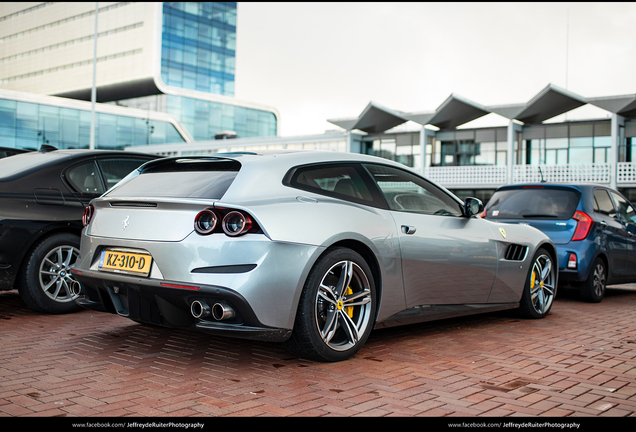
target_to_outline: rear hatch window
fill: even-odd
[[[496,192],[489,201],[487,208],[487,219],[518,219],[522,220],[537,219],[567,220],[572,217],[578,205],[580,197],[580,192],[573,189],[565,189],[541,187],[525,188],[502,190]]]
[[[145,165],[133,174],[126,178],[107,194],[110,197],[156,197],[181,198],[220,199],[225,193],[233,182],[241,167],[239,162],[231,160],[217,160],[206,158],[201,159],[193,158],[160,160]]]

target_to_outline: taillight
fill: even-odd
[[[82,218],[82,222],[84,227],[86,227],[90,222],[94,214],[95,209],[93,205],[91,203],[89,206],[85,207]]]
[[[580,211],[576,211],[572,218],[576,220],[577,224],[576,229],[571,241],[579,241],[585,239],[589,233],[593,224],[593,219],[585,213]]]
[[[251,232],[259,232],[259,227],[247,213],[241,211],[223,208],[213,210],[209,209],[203,210],[196,215],[194,222],[195,231],[200,234],[205,235],[215,233],[224,233],[229,236],[236,237]]]
[[[223,219],[222,226],[223,230],[227,235],[232,236],[238,236],[246,233],[252,226],[252,220],[248,215],[238,211],[232,211],[227,213]]]
[[[208,234],[212,233],[217,226],[218,222],[218,216],[214,211],[210,210],[204,210],[199,212],[195,218],[194,227],[196,231],[200,234]]]

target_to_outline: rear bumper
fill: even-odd
[[[260,234],[248,234],[239,238],[229,238],[224,234],[204,236],[193,234],[178,242],[116,239],[88,236],[83,234],[81,246],[81,255],[73,272],[74,278],[80,282],[84,298],[77,303],[90,309],[116,313],[136,321],[172,327],[197,329],[218,334],[232,333],[239,337],[246,335],[251,338],[272,340],[287,338],[292,329],[301,292],[309,270],[322,249],[316,246],[272,241]],[[112,249],[140,251],[152,257],[151,271],[147,276],[100,271],[99,263],[102,250]],[[216,322],[209,317],[195,318],[191,312],[191,304],[197,300],[211,306],[220,302],[230,305],[236,312],[235,319]]]
[[[253,310],[245,299],[234,291],[224,287],[212,285],[203,285],[191,286],[176,282],[143,279],[91,271],[77,270],[72,273],[82,286],[80,296],[75,300],[78,305],[91,310],[116,314],[138,322],[173,328],[179,328],[197,330],[211,334],[257,340],[280,342],[287,340],[291,334],[291,329],[269,327],[260,323]],[[235,313],[232,318],[216,322],[213,317],[195,318],[191,311],[191,305],[195,300],[211,306],[218,303],[229,306]]]
[[[586,280],[589,274],[591,266],[597,254],[597,244],[586,239],[582,241],[573,242],[563,245],[556,245],[559,263],[559,282],[569,282],[573,283],[582,282]],[[568,268],[568,263],[569,257],[571,253],[576,254],[577,268]]]

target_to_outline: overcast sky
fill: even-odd
[[[236,77],[236,98],[277,108],[280,115],[279,136],[314,134],[339,128],[327,122],[327,118],[348,118],[358,116],[371,100],[399,112],[432,112],[453,93],[483,105],[525,103],[550,83],[585,97],[636,94],[636,3],[296,3],[248,3],[238,2]]]

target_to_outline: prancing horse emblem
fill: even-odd
[[[122,229],[127,229],[125,228],[129,225],[129,221],[130,217],[128,214],[125,219],[124,219],[122,223],[123,227]]]

